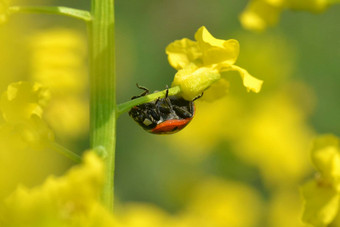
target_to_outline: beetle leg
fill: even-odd
[[[165,98],[168,98],[168,92],[169,94],[168,85],[166,85],[166,86],[166,93]]]
[[[160,116],[159,104],[160,98],[161,97],[158,97],[155,103],[155,109],[158,115]]]
[[[144,90],[144,91],[141,95],[135,96],[134,96],[130,99],[135,99],[146,95],[150,93],[148,89],[142,86],[140,86],[137,82],[136,84],[137,88]]]
[[[158,109],[156,107],[156,111],[152,109],[149,110],[149,115],[153,117],[152,118],[153,122],[158,123],[156,122],[160,120],[160,114]]]
[[[190,112],[185,108],[174,105],[173,108],[177,115],[181,117],[182,118],[190,118],[192,117],[192,113]]]
[[[158,97],[155,103],[155,105],[157,105],[160,99],[160,97]]]
[[[166,85],[166,94],[164,99],[167,106],[168,106],[171,112],[172,108],[173,110],[170,98],[168,96],[169,90],[168,89],[168,85]]]

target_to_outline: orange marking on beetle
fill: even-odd
[[[175,133],[180,130],[184,128],[191,120],[193,118],[188,118],[184,119],[180,119],[168,120],[159,124],[154,128],[150,130],[151,133],[162,134],[170,134]]]

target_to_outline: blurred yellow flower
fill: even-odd
[[[267,209],[268,219],[268,226],[273,227],[306,227],[301,220],[301,212],[302,208],[300,196],[298,190],[294,187],[287,190],[272,191]]]
[[[56,134],[60,140],[71,146],[73,142],[87,134],[89,126],[89,117],[87,92],[88,90],[88,83],[86,61],[87,46],[85,38],[82,34],[73,30],[58,28],[54,28],[43,31],[32,36],[31,41],[32,60],[31,65],[32,73],[32,80],[40,83],[47,87],[51,90],[52,96],[51,100],[45,111],[44,117]]]
[[[2,94],[0,102],[0,115],[4,117],[0,119],[0,164],[1,168],[0,175],[0,183],[2,186],[0,189],[0,199],[5,196],[16,187],[19,183],[31,185],[36,184],[46,177],[50,171],[54,172],[64,168],[60,164],[60,157],[47,152],[54,141],[54,134],[41,117],[43,113],[43,108],[49,98],[49,91],[37,83],[23,82],[18,82],[9,85],[6,91]],[[42,166],[44,166],[44,171],[40,171]]]
[[[20,187],[5,201],[0,213],[0,222],[2,226],[12,227],[25,226],[33,226],[37,227],[54,226],[116,226],[114,218],[111,215],[99,202],[99,197],[104,178],[104,166],[101,160],[92,152],[87,152],[84,157],[84,163],[78,166],[73,167],[66,175],[58,178],[50,176],[43,185],[30,189],[24,187]]]
[[[339,158],[340,148],[339,138],[333,135],[323,135],[315,139],[311,153],[313,163],[319,172],[320,174],[313,180],[308,181],[302,186],[301,190],[304,201],[303,221],[317,227],[321,226],[325,226],[331,223],[337,215],[339,208],[340,191],[339,182],[339,176],[340,162]]]
[[[279,20],[280,15],[282,11],[287,9],[308,11],[313,12],[321,12],[325,10],[333,2],[329,0],[250,0],[245,10],[241,13],[240,18],[241,23],[244,28],[250,30],[258,31],[262,31],[269,27],[276,25]]]
[[[53,132],[42,119],[35,115],[33,115],[28,119],[19,123],[15,123],[7,122],[9,123],[0,124],[0,135],[5,139],[0,139],[3,145],[9,148],[19,150],[31,149],[36,150],[41,150],[49,146],[55,140]]]
[[[311,180],[303,185],[301,190],[304,201],[304,207],[302,219],[304,222],[316,227],[322,227],[326,226],[332,222],[338,212],[339,202],[339,192],[334,189],[331,185],[320,183],[314,180]]]
[[[187,226],[196,226],[223,227],[227,226],[240,227],[246,227],[257,226],[261,218],[261,214],[263,207],[260,196],[255,190],[248,186],[240,183],[224,181],[225,180],[210,178],[212,179],[207,179],[198,185],[191,195],[189,202],[185,211],[182,215],[184,219],[191,219],[191,225]]]
[[[216,39],[212,36],[203,25],[196,33],[195,36],[196,42],[186,38],[175,41],[167,46],[166,51],[170,65],[178,70],[173,81],[172,86],[181,86],[181,94],[184,99],[191,100],[198,96],[207,89],[214,83],[222,78],[221,72],[232,71],[238,71],[242,78],[243,84],[247,89],[255,92],[259,92],[263,82],[251,76],[246,70],[235,65],[239,52],[239,45],[238,41],[233,39],[227,40]]]
[[[333,135],[323,135],[325,136],[320,136],[314,140],[313,149],[312,147],[311,155],[313,163],[323,179],[324,180],[332,184],[336,188],[340,189],[340,184],[339,186],[340,180],[340,139]]]
[[[50,104],[46,107],[44,117],[49,124],[49,125],[58,136],[64,140],[74,140],[78,139],[87,135],[89,128],[89,109],[88,100],[84,98],[71,95],[60,98],[62,97],[57,97],[51,100]]]
[[[40,84],[20,81],[22,82],[13,83],[9,85],[6,91],[2,94],[0,102],[0,108],[4,121],[0,126],[0,133],[4,139],[2,143],[7,145],[5,146],[15,149],[23,149],[27,147],[35,149],[42,149],[51,142],[54,141],[54,134],[48,127],[45,122],[41,119],[42,115],[43,109],[49,99],[49,91],[41,86]]]
[[[149,227],[153,226],[158,227],[172,227],[172,225],[169,225],[170,218],[171,216],[167,213],[156,206],[155,205],[139,203],[129,203],[123,205],[119,213],[118,211],[117,218],[121,226],[128,227]]]
[[[306,124],[305,119],[306,115],[305,111],[295,104],[292,99],[285,93],[279,93],[266,97],[256,104],[255,110],[252,114],[247,116],[243,121],[244,127],[241,127],[240,134],[234,142],[235,152],[242,159],[258,167],[268,186],[287,186],[296,183],[304,177],[310,170],[310,166],[306,158],[308,155],[308,148],[313,135],[313,130]]]
[[[10,84],[7,89],[7,91],[2,94],[0,102],[0,110],[2,111],[2,115],[5,120],[9,122],[18,122],[29,119],[33,115],[41,117],[42,115],[42,109],[47,103],[50,97],[49,91],[38,83],[33,83],[20,81],[20,82]]]
[[[11,2],[11,0],[0,0],[0,24],[6,21],[7,19],[8,9],[9,5]]]
[[[264,180],[267,186],[288,186],[298,182],[309,172],[311,168],[306,157],[308,154],[308,148],[313,135],[313,131],[306,123],[306,111],[294,103],[293,99],[284,92],[276,93],[260,97],[249,106],[249,99],[244,99],[230,95],[222,99],[216,101],[212,104],[198,100],[196,103],[196,114],[190,125],[184,130],[168,139],[172,146],[180,147],[180,149],[174,149],[183,157],[187,157],[187,160],[194,161],[200,161],[212,152],[218,146],[225,141],[230,145],[225,148],[227,152],[232,152],[237,155],[240,159],[259,169]],[[212,113],[220,113],[214,115],[212,118]]]
[[[260,196],[254,189],[246,185],[217,178],[206,178],[192,188],[188,202],[182,210],[175,214],[170,214],[162,209],[150,204],[136,203],[129,203],[121,206],[116,215],[117,219],[122,226],[127,227],[199,227],[223,227],[227,226],[240,227],[249,227],[256,226],[260,223],[263,206]]]
[[[243,31],[239,31],[236,35],[238,39],[242,44],[242,55],[238,58],[238,62],[254,74],[260,74],[262,79],[265,81],[265,90],[260,91],[262,95],[270,90],[276,90],[285,85],[290,78],[295,74],[297,58],[296,49],[293,43],[290,43],[287,38],[282,34],[262,34],[260,35]]]
[[[195,116],[189,126],[184,130],[168,138],[167,138],[171,146],[179,147],[179,149],[173,149],[181,155],[191,161],[200,161],[205,159],[214,149],[220,142],[227,139],[232,140],[240,135],[239,132],[241,126],[240,122],[242,122],[246,111],[244,105],[243,100],[232,96],[224,96],[222,99],[215,100],[213,104],[199,100],[195,102],[196,109]],[[210,92],[210,88],[207,92]]]
[[[32,80],[40,83],[49,88],[54,96],[57,95],[61,95],[73,93],[78,94],[85,91],[88,85],[87,74],[87,69],[85,65],[87,49],[86,41],[83,35],[73,30],[54,28],[35,34],[31,39],[32,61]]]

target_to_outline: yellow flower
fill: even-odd
[[[241,13],[240,18],[241,23],[244,28],[250,30],[258,31],[262,31],[264,30],[268,27],[276,25],[279,19],[280,14],[282,10],[283,9],[279,6],[272,4],[271,5],[268,1],[262,0],[251,0],[248,4],[245,10]]]
[[[35,115],[32,115],[31,118],[25,120],[19,123],[13,123],[9,122],[0,125],[0,134],[4,139],[0,139],[0,141],[8,147],[18,150],[23,150],[29,148],[36,150],[40,150],[45,148],[49,146],[54,141],[55,137],[53,132],[42,119]]]
[[[24,226],[36,226],[34,227],[56,226],[116,226],[114,218],[111,215],[98,201],[100,192],[104,181],[104,163],[92,152],[88,152],[84,157],[84,163],[71,169],[66,175],[57,178],[52,176],[47,179],[43,185],[30,189],[24,187],[20,187],[5,201],[0,213],[0,220],[1,226],[13,227]]]
[[[339,198],[340,200],[339,194],[331,185],[323,184],[322,182],[318,182],[314,180],[311,180],[303,185],[301,191],[304,201],[304,207],[302,219],[305,223],[308,223],[316,227],[322,227],[326,226],[332,222],[336,215],[338,211],[339,203]]]
[[[42,109],[46,104],[49,99],[50,95],[48,90],[37,83],[33,83],[20,81],[20,82],[10,84],[5,92],[2,94],[0,102],[0,109],[5,120],[9,122],[16,122],[28,119],[33,115],[42,116]]]
[[[303,221],[317,227],[322,227],[331,223],[337,215],[339,209],[340,189],[339,183],[340,165],[340,159],[339,154],[340,150],[338,137],[331,135],[324,135],[315,139],[311,154],[313,163],[319,172],[320,174],[313,180],[308,181],[303,185],[301,190],[304,201]]]
[[[0,133],[4,139],[3,143],[14,149],[22,149],[28,147],[35,149],[42,149],[51,142],[54,141],[54,135],[53,133],[42,119],[43,108],[46,104],[49,98],[49,91],[37,83],[21,82],[10,84],[5,92],[2,94],[0,102],[0,107],[4,121],[0,126]]]
[[[54,142],[54,136],[52,132],[40,118],[34,115],[31,119],[18,123],[7,123],[9,122],[0,123],[0,186],[0,201],[16,188],[18,184],[33,185],[39,184],[49,173],[59,173],[64,171],[65,167],[65,158],[47,148],[50,144]]]
[[[239,183],[229,182],[219,179],[215,179],[211,178],[203,181],[202,183],[198,185],[191,195],[189,202],[185,211],[182,215],[184,219],[191,219],[191,224],[187,226],[198,226],[221,227],[225,226],[242,227],[258,226],[259,222],[261,218],[262,206],[261,200],[258,193],[250,187]]]
[[[312,160],[314,165],[321,175],[323,179],[333,184],[333,186],[340,189],[340,184],[339,186],[340,180],[340,139],[333,135],[325,135],[319,137],[314,140],[314,144],[311,152]]]
[[[0,120],[0,184],[3,185],[0,190],[0,199],[5,196],[15,188],[20,183],[28,185],[34,185],[43,180],[50,171],[55,172],[64,168],[60,163],[62,158],[50,151],[51,144],[54,144],[54,134],[42,118],[43,108],[49,98],[49,91],[37,83],[23,82],[18,82],[9,85],[7,89],[2,95],[0,101],[1,116],[4,116]],[[44,171],[41,171],[41,163],[44,163]]]
[[[244,28],[250,30],[258,31],[262,31],[269,27],[276,25],[279,19],[280,15],[282,11],[287,9],[308,11],[315,12],[321,12],[325,10],[332,2],[329,0],[250,0],[245,10],[241,13],[240,18],[241,23]]]
[[[170,65],[178,70],[173,81],[172,86],[180,86],[181,90],[181,94],[184,99],[191,100],[198,96],[207,89],[214,83],[222,78],[224,78],[221,73],[229,71],[238,71],[242,78],[243,84],[247,89],[255,92],[259,92],[263,82],[251,76],[246,70],[234,65],[237,59],[239,52],[239,45],[238,41],[233,39],[227,40],[215,39],[204,26],[203,26],[196,32],[195,37],[196,41],[193,41],[186,38],[174,42],[168,45],[166,51]]]
[[[11,2],[11,0],[0,0],[0,24],[6,21],[7,19],[8,9],[9,5]]]

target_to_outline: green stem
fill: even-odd
[[[57,152],[74,161],[78,163],[82,162],[81,161],[81,157],[77,154],[70,150],[57,143],[50,143],[49,146],[49,148]]]
[[[114,26],[114,0],[92,0],[92,20],[89,24],[90,66],[90,142],[92,148],[102,147],[98,151],[104,152],[107,156],[103,159],[106,165],[105,181],[102,193],[102,202],[109,210],[113,211],[114,189],[115,150],[116,126],[116,117],[115,70],[115,65]]]
[[[134,99],[118,105],[117,108],[117,117],[118,117],[123,113],[129,110],[134,106],[152,101],[158,98],[159,97],[165,97],[166,91],[167,90],[164,90],[162,91],[138,98]],[[180,87],[178,86],[174,86],[176,87],[169,88],[169,95],[175,95],[180,93]]]
[[[72,17],[86,21],[91,21],[92,19],[91,15],[88,11],[70,8],[66,7],[58,6],[54,7],[36,6],[33,7],[29,6],[11,6],[13,7],[9,7],[9,12],[10,14],[19,13],[40,13],[49,14],[64,15]]]

